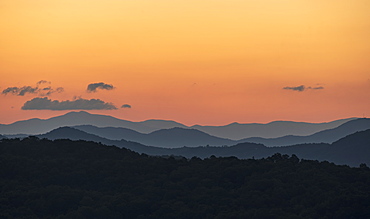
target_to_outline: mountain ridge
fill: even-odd
[[[362,163],[370,164],[370,129],[364,131],[360,131],[345,137],[331,144],[324,143],[318,144],[302,144],[290,146],[278,147],[267,147],[261,144],[251,143],[240,143],[232,146],[218,147],[213,147],[207,146],[197,147],[163,148],[143,145],[139,143],[123,140],[110,140],[69,127],[62,127],[47,133],[35,137],[46,138],[53,140],[58,139],[82,140],[100,142],[107,145],[112,145],[129,149],[139,153],[142,153],[154,156],[172,155],[179,156],[183,156],[188,158],[195,157],[205,158],[212,155],[224,157],[227,156],[233,156],[244,159],[247,158],[263,158],[278,153],[291,155],[294,154],[304,159],[310,159],[323,161],[325,160],[339,164],[344,164],[353,166],[357,166]]]
[[[253,123],[239,124],[241,123],[233,123],[223,126],[202,126],[198,125],[190,127],[180,123],[170,120],[162,120],[152,119],[139,122],[134,122],[116,118],[111,116],[96,114],[91,114],[85,111],[81,111],[77,112],[73,111],[63,115],[49,118],[47,119],[37,119],[37,118],[19,121],[9,124],[0,124],[0,134],[6,135],[23,134],[27,134],[32,135],[45,133],[59,127],[66,126],[89,125],[93,125],[99,127],[122,127],[131,129],[143,133],[148,133],[165,128],[172,128],[176,127],[185,128],[191,128],[199,130],[216,137],[237,140],[249,137],[279,137],[291,134],[308,135],[325,129],[337,127],[347,121],[355,119],[353,118],[341,119],[326,123],[310,123],[286,121],[278,121],[265,124]],[[287,124],[284,126],[279,126],[279,124]]]

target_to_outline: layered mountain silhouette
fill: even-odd
[[[320,131],[337,127],[342,124],[356,118],[348,118],[334,121],[326,123],[307,123],[303,122],[281,121],[276,121],[265,124],[254,123],[248,124],[233,123],[225,126],[202,126],[198,125],[190,127],[199,130],[214,136],[236,140],[252,137],[271,138],[275,138],[290,135],[304,136],[313,134]]]
[[[124,147],[137,152],[146,154],[159,156],[164,155],[173,155],[182,156],[190,158],[195,156],[202,158],[208,157],[212,155],[219,156],[234,156],[240,158],[261,158],[270,156],[276,153],[286,154],[290,155],[294,154],[301,158],[306,159],[320,160],[321,161],[325,160],[339,164],[345,164],[353,166],[357,166],[362,163],[370,164],[370,129],[349,135],[331,144],[324,143],[318,144],[301,144],[292,146],[276,147],[267,147],[261,144],[251,143],[242,143],[228,147],[196,147],[166,148],[154,147],[124,140],[111,140],[104,138],[70,127],[62,127],[42,135],[36,136],[40,138],[58,139],[85,140],[99,142],[108,145],[114,145],[120,147]]]
[[[33,119],[21,121],[16,122],[8,125],[0,124],[0,133],[5,135],[8,134],[30,134],[32,135],[44,133],[50,131],[59,127],[67,126],[86,125],[93,125],[99,127],[123,127],[138,131],[139,132],[148,133],[156,130],[175,127],[187,127],[182,124],[173,121],[161,120],[150,120],[139,122],[133,122],[125,120],[118,119],[114,117],[110,116],[95,114],[91,114],[84,111],[78,112],[70,112],[64,115],[50,118],[51,119]]]
[[[215,146],[232,145],[236,143],[235,141],[227,139],[216,137],[200,131],[195,129],[174,128],[168,129],[163,129],[152,132],[148,134],[140,133],[133,130],[128,129],[124,128],[104,127],[105,128],[88,125],[82,126],[75,126],[74,128],[102,137],[114,140],[119,140],[123,139],[140,143],[145,145],[161,147],[172,148],[186,146],[190,147],[212,145],[210,146]]]
[[[309,136],[286,136],[278,138],[273,138],[269,139],[256,137],[243,139],[238,141],[212,136],[206,133],[193,129],[175,128],[158,130],[148,134],[141,133],[125,128],[103,127],[97,127],[89,125],[79,126],[73,127],[80,130],[109,139],[116,140],[123,139],[140,143],[145,145],[170,148],[175,148],[185,146],[192,147],[209,145],[210,146],[229,146],[245,142],[256,143],[260,143],[270,147],[273,146],[284,146],[307,143],[331,143],[339,139],[355,132],[370,129],[370,119],[356,119],[345,123],[336,128],[322,131]]]
[[[243,142],[247,142],[260,143],[266,146],[285,146],[298,144],[309,143],[331,143],[340,139],[341,138],[358,131],[362,131],[370,128],[370,119],[364,118],[359,119],[351,120],[335,128],[321,131],[311,135],[307,136],[296,136],[290,135],[277,138],[263,138],[255,137],[243,139],[238,141],[239,143]]]
[[[89,113],[84,111],[78,112],[70,112],[64,115],[55,117],[48,119],[33,119],[20,121],[10,124],[0,124],[0,133],[4,135],[21,134],[35,135],[44,133],[60,127],[67,126],[90,125],[101,127],[118,127],[127,128],[142,133],[151,133],[151,132],[163,129],[169,129],[177,127],[182,128],[188,128],[195,129],[216,137],[237,140],[252,137],[274,138],[289,135],[310,135],[323,130],[337,127],[345,122],[355,119],[353,118],[343,119],[325,123],[308,123],[284,121],[278,121],[265,124],[251,123],[253,124],[244,124],[234,123],[224,126],[200,126],[198,125],[189,127],[175,121],[163,120],[150,120],[139,122],[135,122],[119,119],[109,116]]]

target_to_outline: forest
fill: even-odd
[[[344,165],[336,165],[330,162],[301,159],[295,155],[286,155],[277,153],[270,157],[259,159],[239,159],[235,157],[220,157],[212,156],[202,159],[197,157],[187,158],[179,156],[150,156],[125,149],[89,141],[55,140],[42,139],[35,137],[29,137],[22,139],[1,139],[0,144],[0,218],[370,218],[370,170],[364,163],[357,167],[351,167]]]

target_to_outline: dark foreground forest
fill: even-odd
[[[3,139],[0,143],[0,218],[370,218],[370,169],[365,165],[355,168],[335,165],[331,163],[306,160],[301,160],[294,155],[290,156],[278,154],[264,159],[256,159],[241,160],[234,157],[219,158],[212,156],[203,160],[198,158],[187,159],[179,157],[153,157],[138,154],[128,150],[87,141],[49,140],[31,137],[23,139]]]

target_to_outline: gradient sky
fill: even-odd
[[[312,122],[320,122],[349,117],[370,116],[370,0],[364,0],[184,0],[1,0],[0,5],[0,93],[0,123],[5,124],[20,120],[38,117],[43,118],[64,114],[71,110],[21,110],[25,103],[35,98],[45,98],[49,101],[73,104],[77,100],[89,104],[91,99],[98,99],[117,108],[112,110],[88,110],[89,112],[110,115],[123,119],[137,121],[149,119],[170,119],[186,124],[222,125],[234,122],[267,122],[275,120],[288,120]],[[87,90],[88,84],[101,83],[114,89],[97,89],[93,92]],[[28,86],[39,89],[30,92],[19,93]]]

